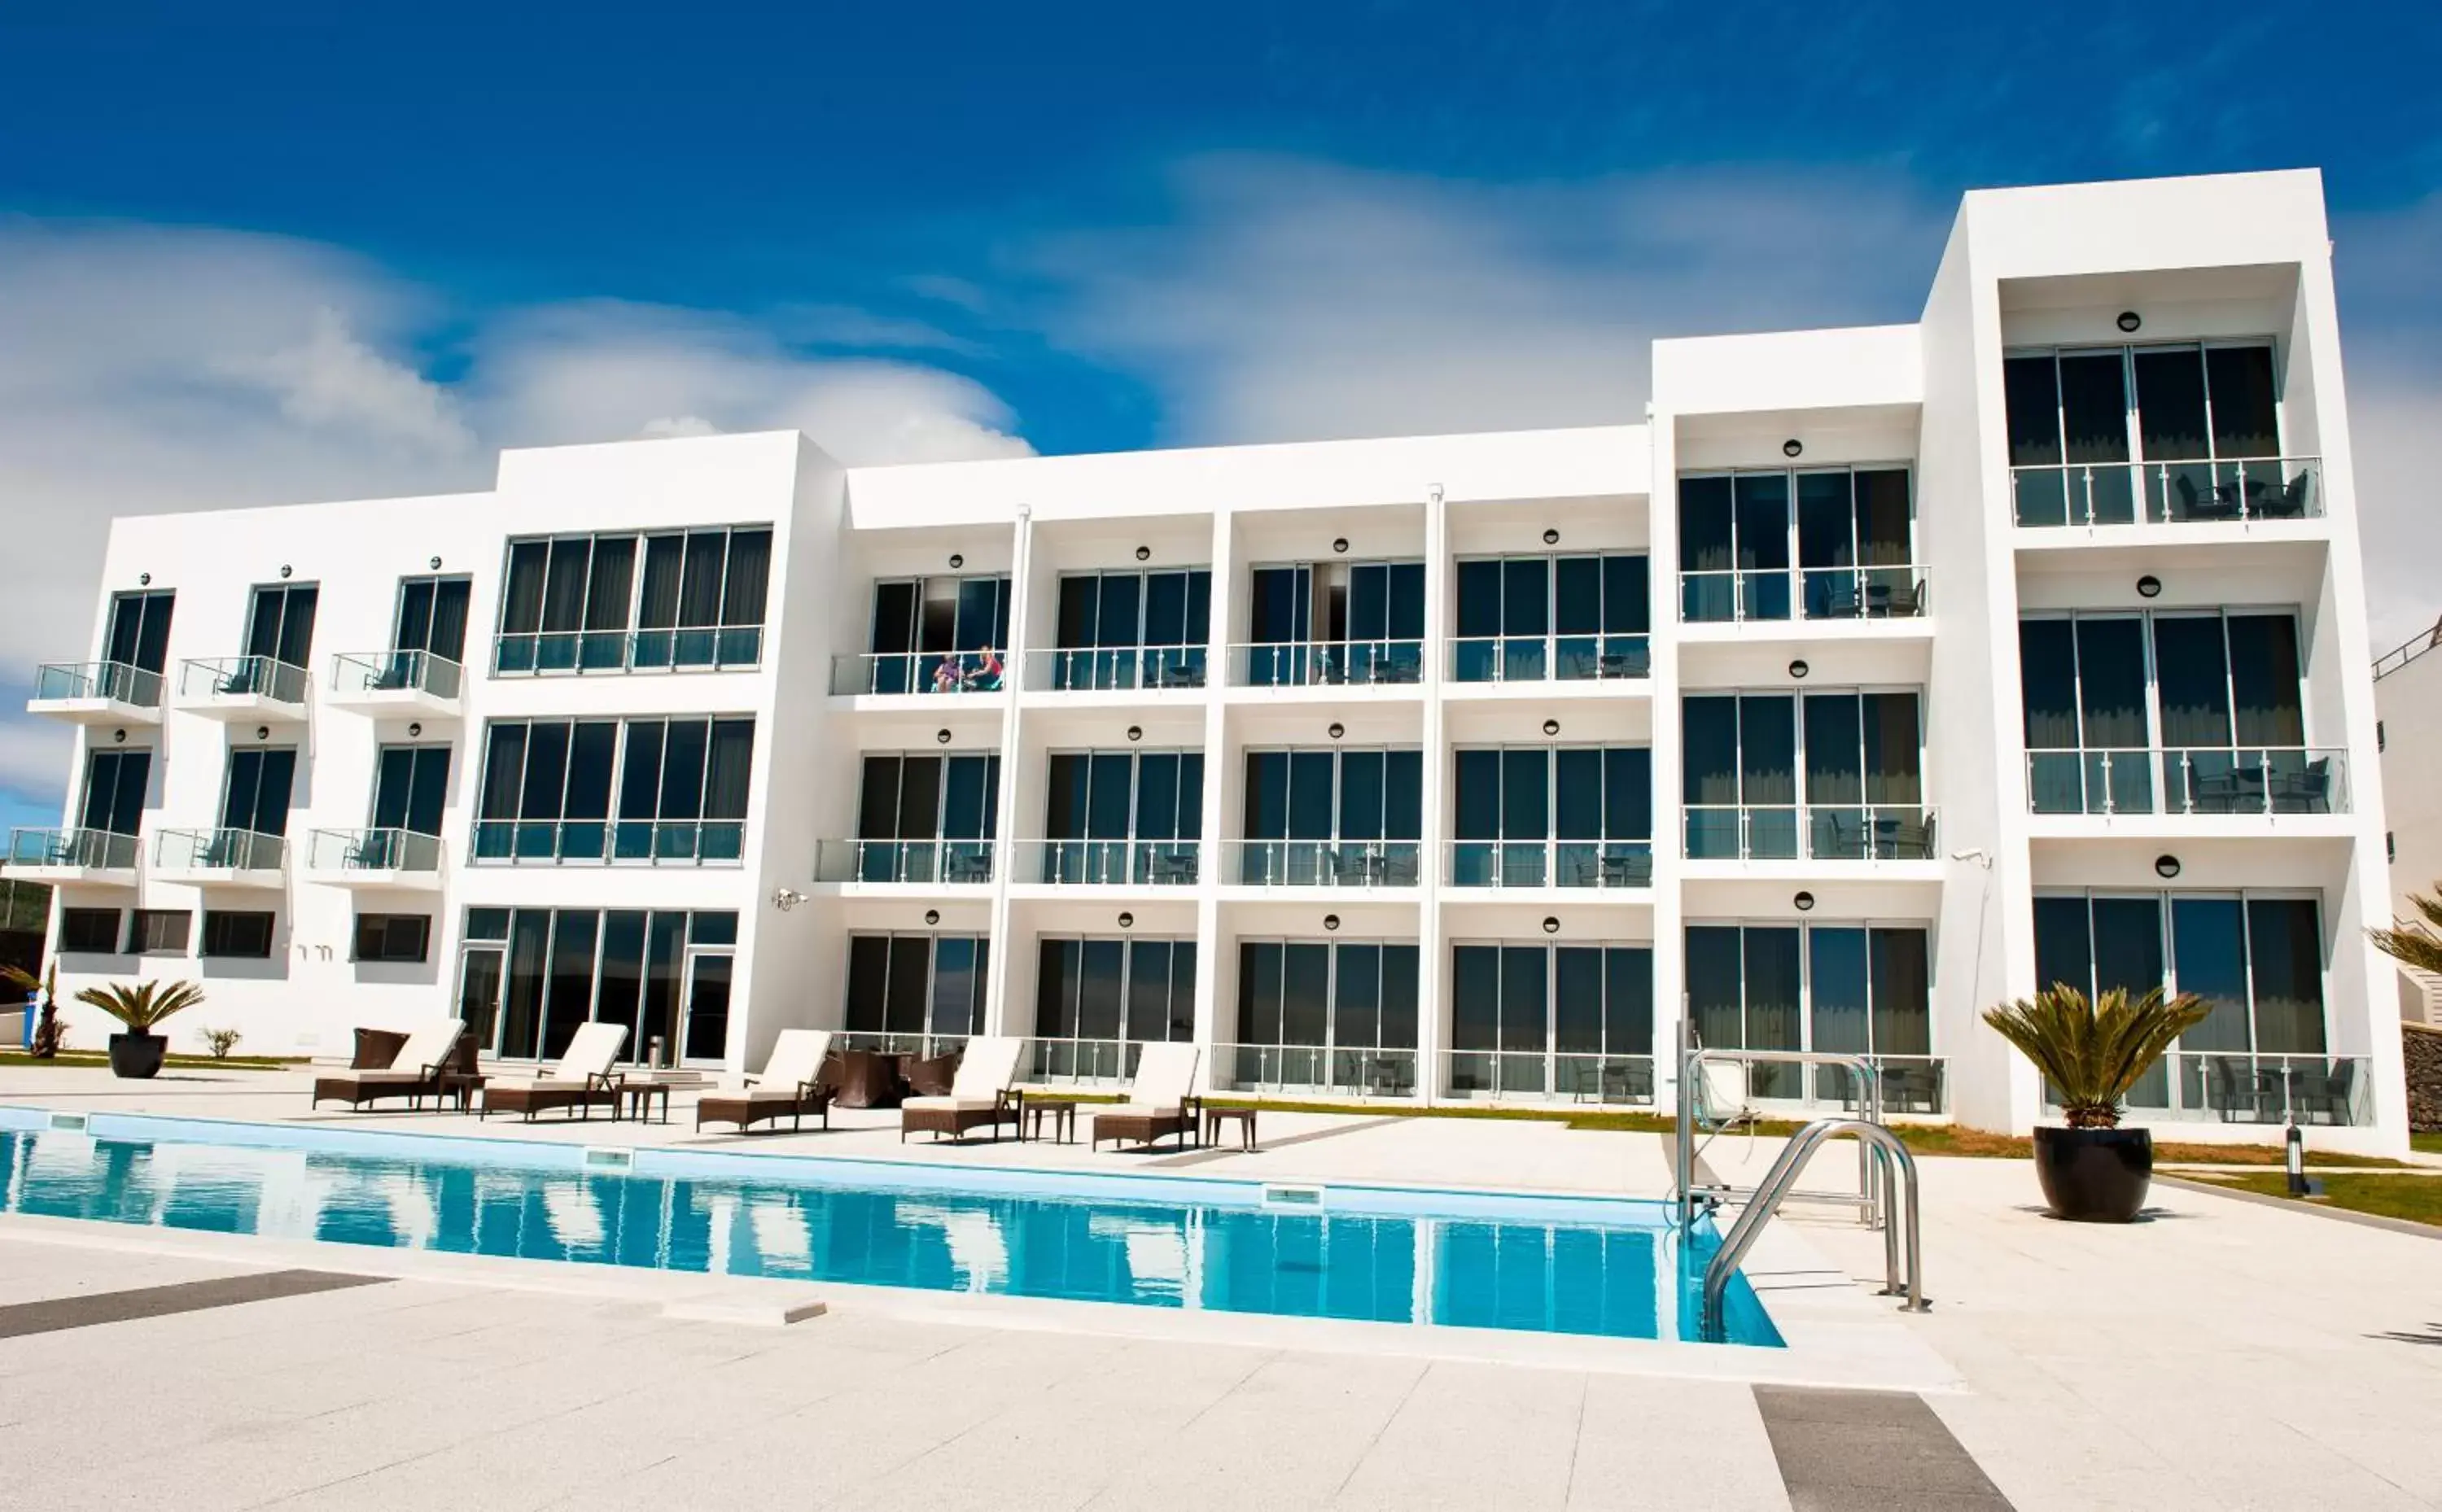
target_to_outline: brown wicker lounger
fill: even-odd
[[[1000,1123],[1018,1124],[1018,1101],[1012,1090],[1024,1041],[1005,1036],[978,1036],[968,1039],[949,1096],[909,1097],[901,1103],[902,1143],[910,1132],[928,1132],[962,1139],[970,1129],[989,1126],[996,1142]]]
[[[601,1105],[616,1116],[618,1093],[611,1070],[628,1030],[625,1025],[595,1021],[580,1026],[560,1060],[544,1075],[527,1078],[488,1080],[483,1088],[482,1113],[486,1119],[492,1111],[523,1114],[529,1122],[538,1112],[573,1107],[589,1119],[592,1106]]]
[[[1130,1102],[1093,1115],[1088,1143],[1095,1148],[1105,1139],[1149,1145],[1167,1135],[1177,1135],[1182,1149],[1197,1132],[1198,1101],[1193,1094],[1199,1051],[1192,1043],[1149,1043],[1142,1047],[1130,1090]]]
[[[818,1113],[828,1130],[831,1092],[818,1084],[833,1035],[828,1030],[788,1029],[778,1035],[756,1085],[716,1088],[702,1095],[696,1107],[696,1127],[700,1132],[707,1120],[734,1123],[741,1134],[751,1131],[756,1123],[790,1118],[793,1128],[801,1128],[804,1114]]]
[[[385,1098],[407,1098],[417,1107],[425,1095],[440,1096],[439,1079],[463,1033],[462,1022],[454,1018],[423,1026],[407,1036],[387,1066],[329,1071],[315,1078],[310,1108],[326,1100],[343,1102],[355,1109]]]

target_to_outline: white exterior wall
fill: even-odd
[[[1035,940],[1048,933],[1163,935],[1199,940],[1195,1030],[1208,1045],[1235,1039],[1237,939],[1320,938],[1420,940],[1420,1041],[1430,1096],[1451,1023],[1450,941],[1652,942],[1658,1065],[1677,1040],[1686,923],[1795,920],[1795,893],[1814,895],[1810,920],[1919,923],[1932,945],[1934,1052],[1948,1059],[1952,1111],[1976,1125],[2023,1131],[2041,1117],[2038,1079],[1977,1021],[1983,1006],[2035,990],[2031,898],[2042,887],[2160,887],[2152,860],[2177,852],[2191,883],[2313,889],[2323,901],[2330,1048],[2371,1059],[2374,1125],[2315,1132],[2318,1144],[2389,1151],[2405,1140],[2389,970],[2358,942],[2390,900],[2338,337],[2318,178],[2306,173],[1982,192],[1968,196],[1918,324],[1658,342],[1648,425],[842,470],[793,432],[505,453],[491,495],[120,520],[103,582],[179,587],[172,660],[234,651],[248,588],[285,564],[325,586],[314,668],[319,701],[332,652],[383,646],[395,582],[437,555],[476,580],[432,960],[414,970],[348,962],[349,892],[290,878],[267,970],[195,961],[214,998],[193,1022],[236,1024],[255,1050],[338,1053],[350,1024],[399,1022],[446,1007],[467,905],[737,908],[741,923],[728,1063],[755,1065],[779,1027],[842,1025],[847,936],[866,929],[989,934],[988,1028],[1031,1030]],[[2345,750],[2352,804],[2340,815],[2037,817],[2028,811],[2015,660],[2020,610],[2137,607],[2133,580],[2151,573],[2167,586],[2151,607],[2292,604],[2302,616],[2309,744]],[[2297,521],[2032,531],[2013,524],[2001,356],[2014,345],[2123,341],[2112,320],[2141,309],[2144,340],[2269,335],[2281,353],[2286,449],[2324,458],[2325,513]],[[1007,849],[989,885],[816,884],[816,847],[855,833],[860,757],[873,751],[999,751],[1003,841],[1041,837],[1048,752],[1128,746],[1205,752],[1202,878],[1195,886],[1059,887],[1025,881]],[[1899,863],[1684,860],[1680,700],[1685,690],[1923,687],[1927,801],[1939,813],[1936,855]],[[482,728],[493,717],[752,712],[758,722],[745,866],[623,868],[465,865]],[[763,665],[752,673],[484,678],[508,536],[769,519],[777,532]],[[957,572],[1012,574],[1012,683],[1024,683],[1027,649],[1052,646],[1062,573],[1135,567],[1212,568],[1206,689],[834,697],[831,660],[865,650],[875,579]],[[1931,608],[1923,619],[1680,625],[1676,477],[1694,470],[1846,463],[1906,465]],[[1552,720],[1559,739],[1652,745],[1655,875],[1650,890],[1487,892],[1442,886],[1458,746],[1543,740]],[[1424,882],[1413,889],[1247,888],[1225,882],[1250,745],[1327,746],[1336,721],[1345,745],[1418,744],[1426,751]],[[1447,678],[1457,560],[1478,554],[1642,548],[1652,555],[1651,678],[1634,682],[1457,684]],[[1427,673],[1412,686],[1233,687],[1229,647],[1248,638],[1248,572],[1260,563],[1332,561],[1340,537],[1350,560],[1425,559]],[[363,825],[378,720],[317,705],[291,831]],[[146,831],[209,827],[219,791],[221,725],[171,709]],[[172,963],[71,960],[64,983],[169,971]],[[134,891],[146,905],[192,906],[194,891],[146,879]],[[2178,1123],[2178,1138],[2263,1138],[2262,1128]]]

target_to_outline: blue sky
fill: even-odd
[[[1633,418],[1652,335],[1911,318],[1960,190],[2009,183],[2312,165],[2324,169],[2335,220],[2375,565],[2377,639],[2442,609],[2398,563],[2429,559],[2413,446],[2442,393],[2442,118],[2431,106],[2442,8],[2160,4],[2031,11],[1977,7],[1346,4],[672,8],[505,6],[186,8],[53,7],[54,20],[0,17],[0,510],[40,555],[0,647],[0,696],[36,661],[83,655],[102,520],[110,512],[483,487],[499,445],[793,423],[857,462]],[[18,720],[0,721],[0,818],[54,812],[66,741]]]

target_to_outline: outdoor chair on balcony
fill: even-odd
[[[321,1073],[315,1079],[309,1109],[326,1099],[344,1102],[355,1109],[384,1098],[407,1098],[417,1108],[424,1095],[441,1096],[440,1077],[449,1066],[465,1028],[461,1020],[454,1018],[421,1025],[407,1036],[387,1065],[376,1067],[356,1067]]]
[[[2333,1060],[2320,1066],[2311,1064],[2292,1066],[2287,1072],[2289,1109],[2298,1121],[2329,1125],[2352,1124],[2351,1104],[2356,1083],[2357,1063],[2349,1060]]]
[[[484,1119],[493,1111],[522,1114],[529,1122],[536,1113],[555,1108],[576,1108],[581,1118],[589,1118],[592,1107],[598,1104],[615,1113],[618,1092],[612,1070],[629,1030],[626,1025],[593,1021],[579,1027],[559,1060],[544,1074],[533,1077],[491,1080],[484,1084],[481,1113]]]
[[[1176,1135],[1183,1149],[1195,1131],[1201,1103],[1193,1091],[1200,1051],[1193,1043],[1159,1042],[1143,1045],[1126,1104],[1094,1115],[1088,1139],[1095,1149],[1105,1139],[1149,1146],[1166,1135]]]
[[[817,1113],[828,1130],[831,1093],[819,1084],[833,1035],[830,1030],[787,1029],[778,1034],[759,1078],[749,1079],[704,1093],[697,1102],[695,1126],[700,1132],[707,1121],[729,1122],[741,1134],[750,1133],[756,1123],[790,1118],[793,1131],[802,1127],[802,1116]]]
[[[1015,1129],[1019,1119],[1019,1098],[1013,1089],[1025,1041],[1009,1036],[976,1036],[968,1038],[948,1095],[908,1097],[901,1102],[902,1144],[910,1132],[927,1132],[962,1140],[970,1128],[988,1127],[996,1142],[1000,1123],[1008,1122]]]
[[[2283,813],[2331,813],[2332,764],[2329,757],[2309,760],[2301,770],[2272,772],[2269,783],[2273,811]]]

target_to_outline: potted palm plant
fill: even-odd
[[[167,1038],[152,1033],[153,1028],[171,1015],[204,1001],[204,993],[195,983],[181,980],[166,985],[154,980],[133,985],[118,983],[80,991],[76,1000],[100,1009],[123,1024],[126,1031],[109,1036],[109,1060],[115,1075],[127,1079],[150,1079],[158,1073],[166,1055]]]
[[[2129,1222],[2141,1211],[2151,1182],[2152,1144],[2148,1129],[2120,1127],[2123,1101],[2179,1036],[2208,1017],[2212,1006],[2191,993],[2168,1000],[2159,987],[2134,998],[2123,989],[2112,988],[2093,1002],[2068,983],[2057,983],[2033,997],[1987,1010],[1984,1020],[2031,1060],[2060,1098],[2066,1127],[2037,1126],[2032,1137],[2038,1178],[2052,1216],[2075,1221]]]

